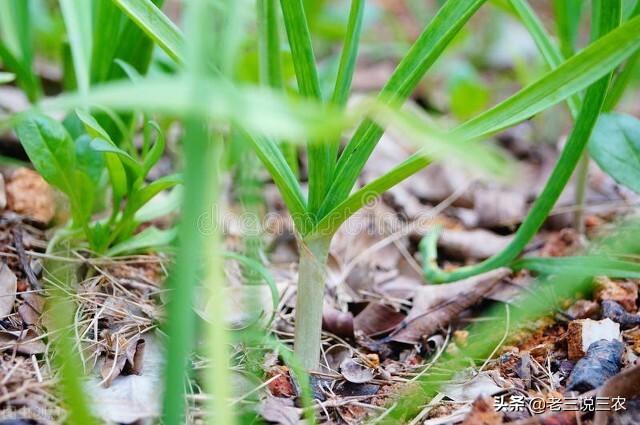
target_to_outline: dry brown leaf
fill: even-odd
[[[118,355],[109,355],[104,361],[100,370],[100,374],[103,380],[103,384],[105,388],[110,387],[114,379],[119,376],[123,369],[125,365],[127,359],[124,353],[118,353]]]
[[[6,190],[4,177],[1,173],[0,176],[0,210],[2,210],[6,208],[7,203],[6,194]]]
[[[37,336],[33,330],[30,329],[25,331],[4,331],[0,332],[0,351],[11,350],[15,350],[19,353],[29,355],[36,354],[40,354],[46,351],[46,346],[41,339],[35,339]]]
[[[145,340],[141,338],[136,339],[132,339],[126,342],[126,347],[120,347],[117,357],[115,352],[107,356],[101,368],[100,373],[104,381],[105,388],[109,387],[115,378],[122,374],[127,375],[133,374],[136,375],[141,375],[143,366],[145,345]],[[116,337],[115,341],[122,341],[122,339]]]
[[[325,303],[323,307],[322,322],[323,329],[340,337],[346,338],[350,338],[354,336],[354,320],[353,315],[349,312],[343,312],[330,305]]]
[[[489,397],[479,397],[472,403],[472,409],[463,422],[462,425],[501,425],[503,422],[502,414],[496,411],[494,406],[493,399]]]
[[[564,312],[574,320],[581,319],[592,319],[596,318],[600,311],[600,305],[594,301],[588,300],[578,300]]]
[[[18,307],[18,311],[24,323],[29,326],[40,324],[42,314],[44,310],[44,298],[40,295],[32,292],[22,293],[23,303]]]
[[[526,213],[527,203],[526,196],[521,192],[493,189],[476,189],[474,192],[474,210],[478,216],[478,225],[484,227],[490,227],[510,225],[515,224],[520,222]]]
[[[414,344],[420,342],[423,338],[428,337],[452,321],[463,311],[480,301],[499,281],[510,273],[509,269],[501,268],[451,284],[427,285],[417,290],[414,300],[414,305],[398,331],[392,337],[392,341]]]
[[[162,374],[164,367],[164,357],[163,348],[157,338],[152,334],[145,334],[145,342],[144,371],[143,375],[134,375],[120,376],[113,380],[112,385],[107,388],[100,384],[102,379],[92,376],[86,384],[86,388],[91,398],[93,411],[96,416],[109,423],[134,423],[139,420],[159,416],[161,411],[161,391],[157,390],[161,388],[163,379]]]
[[[389,305],[376,301],[369,303],[355,318],[353,323],[354,329],[360,333],[370,337],[377,336],[391,331],[404,320],[406,316]]]
[[[6,185],[7,202],[8,208],[17,213],[26,216],[43,223],[48,223],[55,216],[55,202],[53,189],[48,184],[37,172],[26,168],[20,168],[12,174],[10,181]]]
[[[471,259],[486,259],[503,250],[510,242],[512,237],[498,235],[492,232],[482,229],[457,231],[444,229],[438,241],[438,246],[443,249],[446,253],[457,258],[466,260]]]
[[[610,279],[607,277],[598,277],[596,281],[597,283],[597,299],[601,301],[610,300],[617,302],[628,312],[633,313],[637,311],[637,307],[636,303],[638,296],[638,285],[634,282],[614,280]]]
[[[623,397],[627,400],[640,396],[640,385],[637,384],[640,382],[640,365],[639,365],[626,370],[607,380],[602,387],[598,390],[597,397],[602,397],[611,400],[615,397]],[[605,409],[607,410],[596,411],[593,423],[595,425],[607,425],[612,409]]]
[[[16,296],[17,286],[17,278],[11,269],[3,262],[0,266],[0,318],[3,318],[11,314]]]
[[[371,381],[375,376],[375,369],[368,367],[361,363],[363,361],[351,358],[347,358],[340,364],[340,372],[345,379],[350,382],[358,384],[365,383]]]
[[[279,425],[297,425],[301,423],[300,416],[300,409],[293,407],[293,401],[289,399],[270,396],[261,402],[258,408],[258,410],[263,419],[271,423]]]
[[[441,392],[453,400],[458,402],[469,401],[473,400],[479,397],[489,397],[506,389],[497,384],[495,380],[501,380],[495,371],[484,371],[475,376],[469,378],[461,376],[456,382],[443,386]]]

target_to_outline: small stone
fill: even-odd
[[[602,339],[611,341],[612,340],[621,341],[620,325],[607,318],[607,319],[596,321],[589,319],[583,319],[570,322],[567,330],[568,356],[570,360],[577,360],[583,357],[592,343]]]
[[[567,390],[572,391],[577,391],[581,393],[600,387],[606,380],[615,375],[620,371],[621,362],[624,351],[624,346],[621,341],[615,340],[610,341],[602,339],[595,342],[590,345],[585,356],[577,362],[568,380]]]
[[[55,204],[54,191],[44,179],[36,172],[27,168],[18,168],[12,175],[6,186],[7,205],[9,209],[18,214],[26,216],[32,219],[46,224],[51,221],[55,214]]]
[[[621,305],[614,301],[608,300],[602,301],[602,317],[608,318],[615,322],[619,324],[624,328],[627,328],[635,326],[640,325],[640,316],[633,314],[628,313]]]

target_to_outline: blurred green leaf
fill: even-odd
[[[609,113],[601,116],[594,130],[588,146],[589,152],[592,157],[604,171],[614,178],[618,182],[640,194],[640,121],[633,116],[617,113]]]
[[[127,81],[114,82],[94,87],[88,95],[84,96],[78,93],[71,93],[52,98],[44,99],[41,103],[41,107],[46,110],[72,109],[87,104],[111,108],[120,111],[141,110],[183,116],[195,114],[223,123],[231,122],[253,133],[267,135],[292,141],[338,137],[351,121],[345,114],[329,105],[323,105],[313,101],[286,96],[265,88],[253,86],[232,86],[221,80],[203,80],[199,83],[198,92],[201,102],[196,103],[192,101],[191,84],[187,79],[178,77],[168,78],[157,77],[144,79],[135,83]]]
[[[92,33],[91,29],[92,15],[92,2],[84,0],[59,0],[62,13],[64,19],[71,50],[74,69],[78,89],[83,93],[88,92],[90,81],[90,75],[92,44]]]
[[[467,119],[479,113],[488,106],[490,95],[488,88],[483,83],[477,73],[467,67],[465,67],[455,72],[448,82],[448,88],[450,99],[450,107],[453,114],[460,120]]]
[[[515,262],[511,267],[516,270],[527,269],[540,274],[549,275],[572,275],[605,276],[613,278],[631,278],[635,279],[640,278],[640,263],[628,261],[624,261],[616,258],[610,258],[600,255],[584,255],[586,256],[563,257],[535,258],[526,258]]]
[[[9,83],[15,80],[15,74],[11,73],[4,72],[0,72],[0,84],[4,84]]]

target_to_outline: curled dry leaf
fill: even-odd
[[[145,340],[141,338],[135,338],[125,342],[126,347],[121,347],[118,354],[115,353],[108,355],[101,367],[100,373],[103,379],[105,387],[109,387],[115,378],[121,374],[126,375],[132,374],[141,375],[143,367],[145,344]],[[116,339],[117,342],[122,339]]]
[[[4,331],[0,332],[0,352],[7,350],[14,350],[19,353],[27,355],[38,354],[44,353],[46,350],[46,346],[41,339],[36,339],[38,335],[31,329],[24,331]]]
[[[29,326],[33,326],[39,324],[44,310],[44,298],[40,295],[32,292],[22,293],[23,303],[18,308],[18,312],[24,323]]]
[[[258,411],[264,420],[270,423],[281,425],[297,425],[301,423],[300,418],[300,409],[294,407],[292,399],[281,398],[270,396],[261,402],[258,407]]]
[[[0,318],[3,318],[11,314],[16,296],[17,286],[17,278],[8,266],[3,262],[0,266]]]
[[[347,338],[352,338],[354,335],[354,320],[353,315],[349,312],[344,312],[339,310],[332,306],[325,303],[323,308],[322,325],[323,329],[340,337]]]
[[[6,193],[4,176],[0,173],[0,210],[1,210],[5,209],[7,204]]]
[[[411,344],[415,344],[437,332],[440,328],[445,326],[459,316],[461,312],[474,305],[493,289],[498,282],[510,273],[508,269],[501,268],[451,284],[433,285],[426,285],[416,291],[413,306],[407,317],[392,336],[393,341]]]
[[[505,226],[519,223],[525,215],[527,206],[526,197],[523,193],[513,191],[489,189],[480,189],[474,191],[474,210],[478,215],[478,224],[483,227]]]
[[[162,375],[164,354],[161,344],[154,335],[145,334],[145,354],[143,359],[143,373],[139,375],[120,376],[113,380],[112,385],[106,388],[101,384],[102,379],[94,376],[86,383],[86,388],[93,401],[92,405],[94,415],[107,422],[124,423],[133,423],[140,420],[159,416],[161,409],[161,392],[157,390],[162,386],[163,379]]]
[[[340,364],[340,371],[342,375],[347,381],[358,384],[365,383],[371,381],[375,376],[375,370],[362,364],[361,360],[357,360],[352,358],[347,358]]]
[[[389,305],[376,301],[369,303],[355,318],[353,324],[355,330],[369,337],[377,336],[391,331],[404,320],[406,316]]]

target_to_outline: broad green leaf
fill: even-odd
[[[94,209],[94,202],[96,198],[97,187],[90,176],[86,173],[84,168],[79,168],[68,173],[73,176],[74,182],[74,190],[76,190],[78,202],[72,202],[71,205],[74,220],[83,225],[89,222]]]
[[[588,146],[590,155],[605,172],[611,176],[619,183],[640,194],[640,121],[632,116],[619,113],[609,113],[601,116],[596,125]]]
[[[105,160],[111,183],[114,208],[118,206],[120,202],[128,192],[129,181],[122,159],[130,158],[128,154],[120,149],[114,144],[109,135],[100,125],[95,118],[86,112],[80,109],[76,109],[75,112],[79,119],[83,123],[88,134],[94,138],[91,142],[91,146],[94,150],[105,153]],[[137,164],[131,157],[129,163],[134,169]]]
[[[108,170],[110,179],[113,198],[113,203],[115,208],[119,207],[121,200],[127,195],[129,184],[126,171],[122,162],[116,154],[112,153],[105,153],[105,158],[106,166]]]
[[[175,24],[150,0],[113,0],[115,4],[151,38],[156,43],[164,50],[167,55],[179,63],[184,63],[184,37]]]
[[[533,271],[537,273],[548,275],[572,275],[579,274],[594,276],[604,276],[623,279],[627,278],[640,279],[640,263],[622,260],[615,258],[610,258],[600,255],[587,255],[585,256],[542,258],[526,258],[515,262],[511,267],[516,270],[525,269]]]
[[[165,247],[170,245],[177,236],[177,228],[173,228],[165,230],[161,230],[154,226],[151,226],[139,233],[128,238],[124,241],[111,247],[104,255],[111,257],[128,253],[132,253]]]
[[[70,197],[74,197],[74,183],[72,175],[69,171],[74,170],[76,165],[75,156],[75,147],[73,141],[61,123],[45,116],[33,113],[29,113],[19,122],[16,128],[16,132],[21,143],[34,166],[44,179]]]
[[[0,84],[4,84],[9,83],[15,80],[15,74],[11,73],[4,72],[0,72]]]
[[[93,185],[92,191],[98,190],[97,189],[105,169],[105,161],[103,155],[91,147],[92,140],[90,136],[86,135],[82,135],[75,141],[75,151],[78,167],[80,169],[89,177]]]

